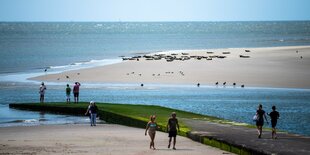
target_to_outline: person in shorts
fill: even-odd
[[[171,144],[172,138],[173,136],[173,149],[176,150],[175,146],[176,142],[176,137],[178,130],[179,132],[179,128],[178,119],[176,118],[176,114],[177,113],[173,112],[172,111],[171,118],[169,118],[167,125],[167,131],[169,134],[169,141],[168,148],[170,148]]]
[[[269,115],[271,119],[272,133],[272,139],[277,139],[276,130],[277,120],[278,120],[280,116],[278,111],[276,111],[276,106],[272,106],[272,112],[267,115]]]
[[[262,134],[262,130],[264,123],[264,117],[268,125],[268,121],[264,110],[263,109],[262,105],[260,104],[259,103],[258,110],[256,111],[257,119],[256,123],[258,134],[258,138],[261,138]]]
[[[79,88],[81,84],[79,82],[75,82],[75,84],[73,88],[74,98],[74,102],[77,103],[79,102]]]
[[[68,105],[70,103],[70,99],[71,89],[69,85],[70,84],[67,84],[66,91],[66,100]]]

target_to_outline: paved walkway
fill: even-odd
[[[43,155],[45,154],[50,155],[59,154],[90,155],[94,154],[103,155],[207,155],[214,155],[233,154],[231,153],[195,142],[185,137],[178,136],[176,147],[176,150],[171,149],[167,149],[168,141],[167,133],[160,132],[156,132],[155,145],[157,149],[153,150],[149,149],[150,137],[144,135],[145,129],[124,126],[112,124],[99,124],[95,127],[92,127],[88,124],[81,125],[77,124],[73,125],[69,124],[70,125],[51,125],[33,126],[11,127],[6,127],[0,128],[0,155],[12,154]]]
[[[186,124],[192,128],[192,133],[191,131],[192,136],[206,137],[214,139],[220,141],[224,142],[233,146],[241,147],[245,148],[254,154],[265,154],[298,155],[310,155],[310,137],[307,137],[299,135],[283,133],[278,133],[278,139],[275,140],[271,138],[271,131],[264,131],[261,139],[257,139],[257,131],[256,129],[238,126],[227,125],[212,123],[206,121],[194,120],[184,120]]]

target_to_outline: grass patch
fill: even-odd
[[[122,104],[101,103],[97,103],[98,109],[98,115],[101,119],[106,121],[106,122],[131,126],[142,128],[144,128],[149,120],[150,115],[156,115],[156,121],[159,126],[161,131],[166,131],[166,125],[169,118],[172,112],[176,112],[179,121],[180,129],[179,135],[188,137],[192,134],[187,134],[192,129],[184,123],[184,120],[199,120],[206,121],[223,124],[228,124],[238,126],[243,126],[253,128],[256,126],[248,124],[233,122],[215,117],[193,113],[169,108],[153,105],[144,105]],[[78,104],[67,104],[63,102],[55,102],[51,103],[30,103],[14,104],[10,104],[10,108],[14,108],[18,109],[36,111],[41,111],[59,114],[67,114],[72,115],[83,116],[85,113],[89,103],[85,102],[82,102]],[[238,154],[242,154],[246,155],[250,154],[249,151],[243,148],[236,147],[218,140],[206,137],[201,137],[198,135],[193,135],[197,137],[190,137],[191,139],[195,139],[204,144],[219,148],[226,151],[232,152]]]
[[[221,120],[214,117],[202,115],[164,107],[152,105],[143,105],[121,104],[97,103],[98,108],[99,110],[98,114],[100,118],[108,122],[113,123],[122,124],[132,126],[140,127],[144,127],[149,120],[150,115],[156,115],[156,121],[160,127],[160,131],[166,131],[166,126],[168,118],[169,119],[171,112],[176,112],[179,120],[180,130],[180,135],[186,136],[186,133],[191,130],[182,120],[185,119],[215,120]],[[89,103],[84,102],[77,104],[68,104],[61,102],[55,102],[51,103],[43,103],[45,104],[37,103],[10,104],[10,107],[15,108],[27,110],[42,111],[54,113],[64,114],[79,115],[83,116],[89,104]]]
[[[191,130],[181,119],[189,119],[207,121],[222,124],[227,124],[237,126],[242,126],[250,128],[256,128],[256,126],[251,124],[241,123],[236,122],[222,119],[216,117],[198,114],[179,110],[164,107],[153,105],[143,105],[123,104],[101,103],[97,103],[99,110],[99,116],[106,116],[102,118],[102,119],[108,122],[121,124],[123,122],[113,122],[109,116],[103,113],[115,114],[126,117],[145,122],[145,123],[149,121],[149,115],[155,115],[157,116],[156,120],[162,131],[166,131],[166,125],[167,121],[170,116],[171,112],[177,112],[177,118],[179,119],[180,129],[183,134]],[[45,104],[37,103],[10,104],[10,107],[28,110],[45,111],[56,113],[78,115],[84,115],[85,112],[89,104],[88,102],[82,102],[78,104],[67,104],[64,102],[54,102],[50,103],[43,103]],[[267,130],[272,130],[269,128],[263,128]],[[19,105],[24,105],[23,108]],[[66,110],[62,110],[63,107]]]

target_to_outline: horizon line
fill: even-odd
[[[25,23],[31,23],[29,22],[36,23],[36,22],[38,23],[57,22],[69,23],[80,22],[96,22],[105,23],[103,22],[110,23],[115,23],[120,22],[118,23],[126,22],[131,23],[129,22],[136,23],[146,23],[167,22],[165,23],[173,22],[177,22],[175,23],[182,22],[291,22],[306,21],[310,21],[310,19],[306,19],[304,20],[209,20],[211,21],[203,20],[197,20],[179,21],[175,20],[167,21],[155,21],[157,20],[151,21],[129,21],[131,20],[125,21],[120,20],[118,21],[90,21],[92,20],[86,21],[68,21],[62,20],[56,21],[0,21],[2,23],[12,23],[16,22]]]

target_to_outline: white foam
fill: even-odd
[[[25,123],[29,123],[38,122],[38,120],[36,119],[27,119],[29,120],[24,120]]]
[[[0,82],[25,82],[38,83],[27,79],[31,78],[44,75],[62,73],[60,72],[75,70],[89,68],[114,64],[122,62],[122,60],[120,59],[104,59],[102,60],[92,60],[85,62],[79,62],[67,65],[55,66],[51,66],[47,68],[47,72],[44,72],[44,69],[38,69],[26,72],[12,73],[0,74]]]

